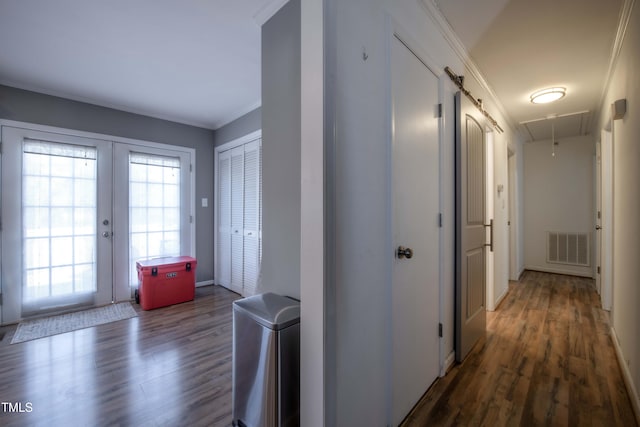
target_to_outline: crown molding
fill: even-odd
[[[281,9],[289,0],[273,0],[266,3],[253,17],[258,26],[262,27],[265,23]]]
[[[624,41],[633,9],[635,4],[635,0],[625,0],[621,10],[618,25],[614,42],[612,49],[607,71],[605,78],[598,108],[594,117],[594,126],[598,126],[598,121],[603,108],[605,108],[604,104],[607,93],[610,87],[618,57],[623,46]]]
[[[436,4],[434,0],[418,0],[424,7],[424,9],[454,52],[463,63],[472,76],[487,93],[492,99],[502,117],[506,121],[505,125],[514,133],[520,134],[524,138],[520,130],[512,126],[515,122],[507,112],[492,88],[483,75],[478,67],[472,59],[461,41]]]

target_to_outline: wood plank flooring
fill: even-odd
[[[487,337],[478,343],[463,363],[452,368],[450,372],[434,384],[404,422],[404,426],[571,426],[637,426],[609,333],[607,313],[602,310],[591,279],[526,271],[519,282],[512,282],[508,294],[496,312],[488,313]]]
[[[103,425],[140,426],[229,426],[231,422],[232,301],[240,297],[218,286],[197,288],[195,301],[150,311],[139,310],[139,317],[23,343],[9,345],[16,326],[1,328],[4,338],[0,342],[0,401],[23,404],[31,402],[32,412],[10,413],[0,410],[0,426],[40,425],[45,426],[99,426]]]

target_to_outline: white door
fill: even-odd
[[[250,296],[256,293],[261,259],[261,140],[259,135],[251,134],[238,142],[234,141],[217,149],[216,153],[217,163],[216,186],[216,253],[215,260],[216,282],[243,296]]]
[[[3,323],[14,322],[24,317],[82,306],[106,304],[112,301],[112,203],[111,199],[112,189],[112,144],[107,141],[11,127],[2,127],[3,154],[2,183],[3,252],[2,267],[4,288]]]
[[[595,281],[598,294],[602,295],[601,276],[601,264],[602,244],[601,237],[602,199],[602,175],[601,152],[601,142],[596,142],[596,153],[595,160],[596,178],[595,182],[596,188],[596,207],[595,230],[594,234],[595,236],[595,258],[596,262]]]
[[[392,276],[392,416],[392,425],[399,424],[438,376],[439,350],[438,322],[439,318],[439,196],[438,79],[404,44],[394,37],[391,52],[392,103],[393,111],[392,169],[393,240],[395,257]]]
[[[114,242],[115,246],[114,263],[114,301],[125,301],[131,299],[132,290],[138,287],[136,262],[142,259],[187,255],[192,254],[191,230],[192,218],[190,204],[191,158],[188,152],[162,148],[116,143],[114,149],[115,190],[114,195]]]
[[[192,246],[190,152],[163,148],[158,144],[136,145],[56,132],[2,126],[2,208],[3,228],[2,241],[3,323],[11,323],[27,317],[53,312],[130,300],[137,283],[135,261],[141,258],[194,254]]]

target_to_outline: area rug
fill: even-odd
[[[50,317],[26,321],[20,323],[11,341],[11,344],[27,341],[95,326],[129,318],[136,317],[137,313],[129,302],[124,303],[112,304],[105,306],[87,310]]]

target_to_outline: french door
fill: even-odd
[[[9,323],[35,315],[131,299],[132,290],[137,284],[134,273],[136,260],[149,257],[191,254],[190,235],[189,153],[164,149],[132,145],[95,138],[16,127],[2,126],[2,268],[3,300],[2,323]]]

